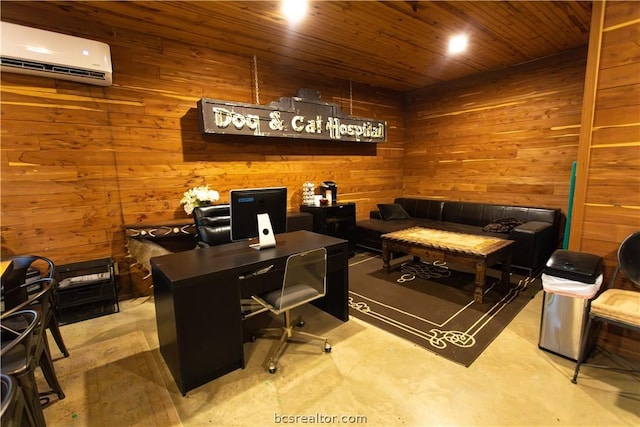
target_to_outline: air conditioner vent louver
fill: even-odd
[[[1,60],[1,65],[15,68],[41,71],[46,72],[46,71],[60,74],[64,74],[77,76],[96,79],[105,80],[105,72],[99,72],[83,69],[34,62],[4,57]]]
[[[8,58],[3,57],[1,60],[2,65],[4,65],[19,68],[27,68],[35,70],[44,70],[44,65],[36,63]]]
[[[109,87],[112,83],[112,70],[110,50],[109,46],[105,43],[4,22],[0,22],[1,26],[2,40],[0,47],[0,68],[2,72],[9,72],[49,77]]]

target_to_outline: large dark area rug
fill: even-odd
[[[500,271],[488,269],[483,304],[475,303],[473,297],[474,275],[471,270],[463,271],[457,266],[436,269],[446,277],[432,277],[425,279],[415,275],[414,280],[396,281],[402,277],[411,280],[412,274],[403,275],[399,262],[410,263],[403,269],[417,264],[409,257],[399,258],[391,264],[397,266],[388,275],[382,271],[382,260],[380,255],[365,252],[356,254],[349,262],[350,287],[349,298],[350,314],[360,319],[413,342],[439,355],[468,367],[543,286],[540,280],[516,274],[511,274],[511,287],[502,287],[499,280]]]

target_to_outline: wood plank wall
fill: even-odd
[[[165,38],[151,36],[104,22],[87,22],[83,16],[74,16],[44,2],[3,3],[2,20],[98,40],[110,44],[114,69],[114,86],[106,88],[39,77],[1,73],[1,159],[2,255],[34,253],[49,257],[57,264],[114,256],[120,269],[119,291],[121,299],[150,293],[149,280],[142,281],[143,272],[128,268],[133,261],[127,258],[123,225],[187,218],[179,203],[182,193],[193,186],[207,184],[221,193],[221,202],[228,202],[228,191],[233,188],[285,185],[289,191],[289,211],[297,211],[302,199],[302,182],[337,181],[339,201],[356,201],[359,216],[367,215],[386,188],[401,189],[403,128],[401,94],[322,76],[301,75],[293,68],[257,61],[260,104],[266,104],[283,96],[294,96],[299,88],[308,87],[321,91],[323,101],[336,103],[353,116],[385,119],[388,123],[388,143],[370,144],[250,139],[200,136],[196,116],[196,101],[202,97],[255,103],[253,58],[231,55]]]
[[[403,192],[407,196],[418,196],[466,201],[561,208],[565,212],[567,207],[572,163],[577,157],[581,109],[587,49],[581,49],[508,69],[413,91],[406,95],[407,110]]]
[[[488,201],[561,208],[567,214],[571,166],[579,157],[588,159],[576,185],[569,249],[603,256],[605,283],[610,279],[617,264],[616,253],[620,243],[627,235],[640,229],[640,21],[640,3],[631,2],[607,2],[603,23],[597,30],[602,32],[602,46],[589,46],[589,54],[598,53],[600,58],[592,95],[584,91],[587,50],[580,50],[505,70],[422,89],[406,94],[406,133],[403,194],[479,202]],[[640,360],[639,335],[614,329],[601,335],[601,342],[611,350]],[[593,125],[587,129],[588,140],[583,141],[581,136],[583,94],[593,100],[583,107],[593,109]],[[620,276],[616,287],[630,288],[631,284]],[[576,194],[582,185],[582,195]]]
[[[470,201],[561,207],[565,211],[568,199],[570,165],[577,158],[586,50],[536,61],[509,69],[403,94],[320,76],[298,75],[293,69],[258,60],[260,103],[291,95],[302,86],[321,90],[323,99],[341,105],[348,112],[353,89],[353,115],[385,119],[389,124],[389,142],[377,145],[306,143],[299,141],[263,142],[234,138],[204,138],[196,132],[195,103],[201,96],[255,103],[253,58],[223,53],[168,37],[154,37],[106,22],[88,22],[83,16],[73,16],[45,2],[2,2],[2,20],[104,41],[112,46],[115,85],[109,89],[37,77],[2,73],[1,150],[2,257],[12,253],[39,253],[51,257],[57,264],[114,255],[125,278],[131,260],[126,259],[123,225],[186,217],[178,203],[183,191],[197,184],[209,184],[224,196],[230,188],[284,183],[292,193],[289,210],[297,210],[302,182],[336,179],[341,201],[356,201],[358,218],[365,218],[377,203],[392,201],[395,196],[427,196]],[[614,105],[600,112],[599,124],[618,119],[622,125],[606,132],[624,135],[625,160],[604,148],[593,148],[601,153],[609,152],[592,172],[606,171],[608,166],[615,163],[621,198],[638,190],[637,104],[615,107],[617,99],[631,99],[639,82],[627,82],[631,75],[637,76],[637,47],[625,45],[625,37],[637,40],[637,23],[618,28],[613,17],[638,14],[633,1],[616,7],[610,25],[609,66],[603,68],[603,87],[627,85],[630,92],[603,92],[602,101]],[[601,236],[612,211],[603,210],[595,194],[606,194],[606,188],[597,189],[586,216]],[[145,286],[121,280],[121,298],[149,293]],[[620,221],[633,221],[634,210],[626,210]],[[613,65],[617,59],[632,67],[629,71]]]
[[[593,112],[593,125],[586,127],[584,141],[581,141],[581,151],[588,153],[585,157],[588,161],[579,175],[583,182],[584,193],[576,196],[576,221],[571,240],[572,249],[596,253],[605,257],[605,263],[613,269],[616,264],[616,251],[621,241],[628,235],[640,229],[640,44],[640,4],[636,2],[606,2],[601,29],[601,45],[590,51],[599,57],[598,73],[592,87],[587,87],[586,91],[591,92],[590,103],[585,103],[584,108]]]
[[[607,284],[617,264],[617,251],[620,244],[628,235],[640,230],[640,3],[632,1],[616,2],[607,1],[594,5],[594,21],[589,49],[590,74],[585,87],[584,124],[580,142],[580,159],[574,209],[575,213],[569,249],[597,254],[603,257]],[[640,359],[640,334],[610,327],[600,340],[613,351]],[[616,280],[615,287],[633,289],[632,284],[621,273]]]

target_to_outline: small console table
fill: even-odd
[[[128,224],[124,225],[126,237],[155,242],[166,249],[172,252],[191,249],[195,248],[195,240],[197,233],[193,218],[166,220],[161,223],[150,223]]]
[[[333,236],[349,241],[349,257],[355,254],[356,239],[355,241],[356,222],[355,203],[336,203],[338,204],[316,206],[300,205],[300,212],[307,212],[313,214],[313,231],[317,233]]]

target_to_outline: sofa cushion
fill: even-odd
[[[411,217],[409,215],[401,205],[397,203],[391,204],[377,204],[382,220],[394,220],[407,219]]]
[[[424,218],[434,220],[442,220],[442,212],[444,204],[444,201],[431,199],[409,198],[404,198],[400,197],[395,199],[394,202],[400,204],[412,218]]]
[[[515,218],[503,218],[495,220],[488,224],[483,227],[482,230],[487,232],[502,233],[510,233],[512,229],[524,223],[524,222]]]

